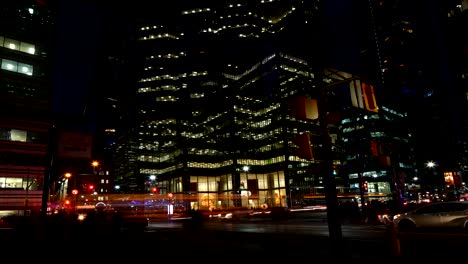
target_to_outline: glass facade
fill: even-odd
[[[312,51],[317,44],[313,38],[304,39],[303,32],[315,36],[318,19],[318,3],[295,1],[253,2],[247,1],[236,1],[232,3],[180,6],[166,11],[170,16],[148,16],[141,19],[138,26],[138,48],[141,55],[136,93],[136,129],[132,138],[138,170],[127,178],[143,183],[152,175],[156,176],[155,182],[161,192],[196,196],[186,206],[198,209],[285,207],[301,202],[301,196],[290,196],[290,186],[301,190],[302,194],[323,193],[323,187],[320,157],[304,157],[296,154],[297,145],[295,138],[306,133],[311,142],[306,143],[308,148],[318,155],[321,144],[316,100],[319,95],[320,79],[316,76],[320,69]],[[150,192],[148,184],[143,192]]]

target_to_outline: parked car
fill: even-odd
[[[401,214],[394,215],[393,223],[399,231],[413,231],[417,229],[427,228],[436,229],[453,230],[457,229],[461,231],[468,232],[468,201],[450,201],[446,202],[440,202],[428,204]]]

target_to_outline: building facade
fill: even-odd
[[[0,214],[29,214],[33,211],[39,211],[42,205],[42,200],[44,176],[47,173],[51,102],[53,86],[52,76],[54,57],[55,11],[53,5],[49,5],[46,1],[3,1],[0,5],[0,59],[1,63],[0,78],[0,208]]]
[[[344,132],[349,131],[349,120],[379,113],[372,85],[355,74],[327,68],[321,51],[324,45],[321,39],[322,5],[315,1],[235,1],[229,2],[197,1],[163,9],[152,8],[148,15],[140,13],[136,34],[138,57],[136,72],[138,77],[135,93],[136,114],[130,135],[120,149],[131,160],[133,170],[128,170],[122,180],[129,193],[150,193],[156,185],[159,194],[171,194],[183,209],[217,209],[237,207],[252,208],[303,206],[309,202],[324,202],[328,180],[333,178],[337,195],[350,200],[358,196],[361,185],[348,181],[357,171],[343,169],[349,162],[345,154],[349,138],[343,138]],[[362,173],[371,184],[365,195],[372,193],[381,198],[390,199],[395,190],[390,167],[384,172]],[[340,98],[343,104],[325,103],[335,96],[335,89],[344,91]],[[364,141],[365,158],[371,157],[371,136]],[[378,115],[384,120],[386,115],[392,115],[391,108]],[[368,134],[380,132],[366,128]]]

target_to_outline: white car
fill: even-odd
[[[393,219],[393,224],[397,227],[399,231],[409,231],[424,228],[449,230],[450,229],[458,229],[461,231],[468,232],[468,201],[449,201],[447,202],[440,202],[428,204],[405,213],[395,215]]]

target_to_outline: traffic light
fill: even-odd
[[[365,182],[363,184],[363,189],[366,193],[368,190],[368,184],[369,183]]]
[[[158,188],[157,187],[153,187],[152,189],[152,193],[155,194],[159,193],[158,192]]]
[[[339,170],[339,166],[335,164],[334,166],[333,164],[333,175],[337,175]]]
[[[88,190],[91,192],[95,191],[94,190],[94,184],[93,186],[92,184],[88,186]]]

